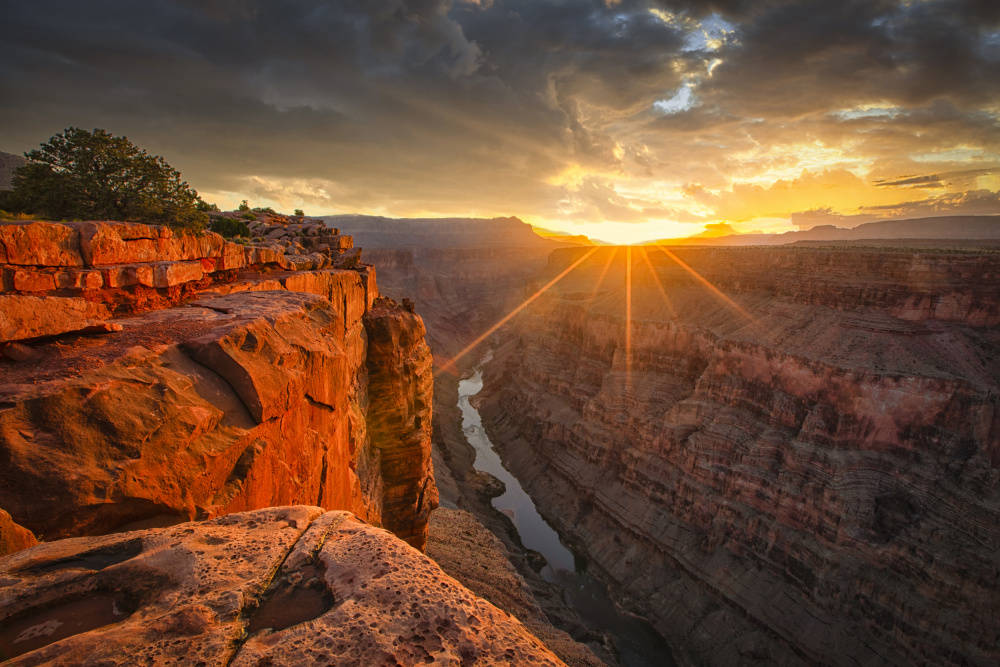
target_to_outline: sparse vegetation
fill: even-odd
[[[52,137],[39,148],[25,153],[28,163],[14,171],[13,190],[4,195],[4,206],[17,212],[34,214],[49,219],[106,219],[165,224],[176,229],[200,232],[208,221],[205,211],[199,209],[200,197],[162,157],[150,155],[123,136],[117,137],[101,129],[90,131],[72,127]]]
[[[251,209],[253,213],[264,214],[272,214],[272,215],[276,214],[273,208],[269,207],[255,207]]]
[[[294,211],[294,215],[300,217],[304,217],[305,215],[303,209],[295,209]]]
[[[246,212],[241,215],[241,219],[243,220],[254,221],[257,219],[255,214],[248,212]]]
[[[244,211],[248,212],[250,211],[250,207],[247,201],[248,200],[242,200],[242,201],[237,210],[240,211]]]

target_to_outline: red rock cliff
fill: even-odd
[[[501,454],[550,520],[583,547],[627,602],[649,614],[683,662],[717,664],[881,664],[994,665],[1000,660],[1000,551],[1000,368],[997,358],[1000,257],[992,255],[770,249],[676,250],[677,258],[722,289],[722,297],[662,252],[635,250],[633,256],[631,359],[626,358],[624,249],[598,284],[608,255],[597,254],[517,321],[487,369],[482,411]],[[566,267],[572,257],[556,256],[552,268]]]
[[[420,317],[388,300],[379,298],[365,322],[369,343],[367,359],[369,404],[367,416],[368,432],[373,449],[377,452],[383,480],[382,525],[422,551],[426,543],[429,514],[439,504],[431,460],[431,401],[433,389],[432,356],[424,340],[425,329]]]
[[[429,460],[430,444],[420,424],[430,421],[431,385],[417,361],[429,355],[419,317],[387,304],[371,312],[377,291],[373,267],[337,270],[337,253],[351,245],[342,238],[332,252],[285,256],[281,247],[243,247],[208,232],[200,237],[176,237],[163,228],[122,223],[28,223],[0,226],[0,270],[5,286],[0,298],[0,330],[4,335],[0,365],[0,506],[19,525],[45,540],[174,523],[274,505],[306,504],[351,511],[377,525],[391,525],[412,544],[422,547],[427,514],[436,502]],[[366,328],[379,333],[395,317],[406,331],[405,341],[377,339],[370,347]],[[387,418],[401,404],[410,422],[386,429]],[[368,370],[373,369],[377,398],[373,399]],[[405,343],[405,350],[390,350],[393,342]]]

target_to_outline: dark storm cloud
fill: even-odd
[[[0,10],[0,149],[22,152],[69,125],[107,128],[167,157],[198,188],[312,202],[319,207],[378,208],[401,215],[420,211],[504,213],[641,222],[656,217],[697,220],[703,217],[641,194],[619,192],[622,179],[720,188],[791,161],[766,147],[805,142],[852,146],[875,162],[884,185],[915,174],[945,173],[956,166],[931,164],[922,173],[897,159],[912,152],[943,153],[961,144],[995,155],[998,144],[997,108],[1000,103],[1000,13],[995,2],[852,0],[705,1],[485,0],[477,3],[446,0],[289,0],[95,0],[7,0]],[[882,115],[850,110],[875,103],[892,109]],[[656,107],[687,89],[691,103]]]

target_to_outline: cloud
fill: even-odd
[[[939,188],[945,185],[938,174],[930,174],[932,175],[910,176],[893,179],[883,179],[874,181],[875,187],[908,187],[931,188]]]
[[[858,207],[859,213],[846,214],[835,211],[831,207],[791,213],[791,220],[800,229],[805,230],[820,225],[832,225],[844,228],[851,228],[865,223],[888,219],[902,219],[954,215],[1000,215],[1000,193],[987,190],[980,190],[958,193],[951,193],[920,200],[906,201],[888,205]]]
[[[1000,11],[994,1],[778,0],[763,3],[746,0],[492,0],[300,0],[290,3],[273,0],[96,0],[92,2],[8,0],[0,30],[0,126],[4,127],[3,150],[21,153],[70,125],[106,128],[166,157],[196,188],[228,197],[258,197],[280,204],[405,215],[516,215],[554,221],[644,223],[744,222],[829,209],[831,216],[888,216],[915,207],[980,210],[1000,184]]]

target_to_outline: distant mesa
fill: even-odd
[[[532,248],[553,250],[564,245],[557,241],[543,238],[534,232],[531,226],[516,217],[478,218],[421,218],[403,219],[351,214],[323,217],[326,225],[339,227],[344,234],[352,235],[360,245],[368,249],[391,249],[406,248],[414,250],[440,248]]]
[[[715,237],[699,237],[662,239],[649,243],[660,245],[709,245],[720,246],[775,245],[808,242],[812,245],[819,241],[837,245],[850,241],[864,241],[911,240],[948,240],[952,241],[973,240],[991,240],[1000,241],[1000,216],[942,216],[938,217],[870,222],[851,228],[841,228],[831,225],[816,226],[808,230],[795,231],[778,234],[765,234],[761,233],[737,234]]]

